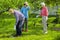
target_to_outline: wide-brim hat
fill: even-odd
[[[26,5],[28,5],[28,2],[23,3]]]

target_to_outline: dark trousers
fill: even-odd
[[[25,26],[25,29],[28,29],[28,20],[29,19],[25,18],[24,23],[22,28],[24,29]]]
[[[16,35],[21,35],[22,33],[22,24],[23,26],[22,22],[24,21],[20,20],[20,22],[19,20],[16,26]]]

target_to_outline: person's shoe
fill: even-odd
[[[44,34],[47,34],[49,32],[44,32]]]
[[[28,32],[28,29],[26,29],[25,32]]]
[[[13,35],[13,37],[17,37],[19,35]]]
[[[24,32],[24,29],[21,30]]]
[[[17,34],[12,37],[17,37],[22,35],[17,35]]]

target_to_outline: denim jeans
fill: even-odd
[[[22,29],[23,23],[22,25],[23,20],[19,20],[16,26],[16,33],[17,35],[21,35],[22,33]]]
[[[29,19],[25,18],[24,23],[22,28],[24,29],[25,26],[25,29],[28,29],[28,20]]]

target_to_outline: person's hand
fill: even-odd
[[[37,15],[36,18],[37,18],[41,15]]]
[[[42,16],[41,12],[40,15],[41,16]]]

